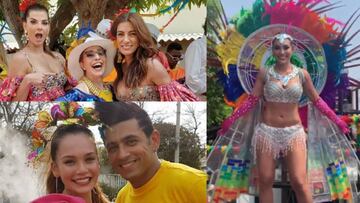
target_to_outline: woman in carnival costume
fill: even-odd
[[[94,116],[92,108],[84,108],[75,103],[61,103],[54,105],[51,109],[51,115],[44,111],[39,112],[39,119],[35,122],[35,127],[32,134],[35,151],[29,155],[29,159],[33,162],[35,166],[39,167],[43,160],[46,162],[45,177],[45,187],[47,195],[41,197],[31,202],[33,203],[69,202],[70,203],[107,203],[109,202],[99,186],[97,181],[100,173],[100,165],[94,135],[86,126],[95,124],[96,120]],[[55,125],[56,129],[52,134],[50,127]],[[61,125],[57,126],[56,125],[57,121],[62,121]]]
[[[8,76],[4,81],[0,88],[0,101],[51,101],[65,94],[64,88],[67,82],[67,78],[64,71],[65,65],[65,59],[58,53],[50,51],[48,47],[49,39],[48,37],[50,28],[48,12],[47,8],[42,5],[30,0],[25,0],[20,4],[20,9],[23,14],[22,18],[24,33],[25,46],[19,52],[15,53],[9,64]]]
[[[83,37],[84,42],[71,50],[68,61],[69,72],[72,78],[79,82],[78,85],[71,90],[67,92],[65,96],[58,98],[57,101],[104,101],[109,102],[113,101],[113,95],[109,85],[105,85],[103,82],[103,78],[107,76],[113,70],[113,60],[115,56],[116,50],[111,40],[101,38],[94,33],[90,31],[88,35]]]
[[[152,40],[151,35],[142,18],[132,10],[124,9],[119,12],[114,20],[110,30],[112,37],[116,38],[116,44],[118,51],[118,53],[115,58],[115,66],[117,73],[117,77],[114,82],[114,89],[117,99],[122,100],[162,101],[197,101],[198,99],[193,93],[175,81],[172,81],[164,67],[158,59],[157,55],[158,51]]]
[[[358,164],[356,157],[345,158],[341,151],[345,149],[351,150],[351,146],[343,134],[350,133],[347,124],[339,118],[335,114],[319,96],[314,87],[309,72],[290,63],[290,59],[294,49],[294,39],[286,33],[281,33],[272,38],[272,53],[276,60],[275,65],[265,69],[260,69],[252,92],[242,106],[235,111],[231,116],[224,121],[220,132],[225,138],[231,136],[231,140],[229,144],[233,147],[237,145],[240,149],[247,145],[247,149],[251,148],[251,152],[241,150],[240,155],[235,155],[233,151],[228,155],[230,165],[238,164],[243,172],[255,168],[258,174],[256,178],[254,174],[250,174],[250,184],[257,184],[260,202],[272,202],[273,197],[272,188],[275,172],[275,162],[279,157],[284,157],[288,168],[291,186],[295,192],[298,202],[313,202],[308,180],[312,183],[311,179],[316,177],[307,177],[307,158],[311,159],[315,157],[307,157],[307,150],[315,153],[315,149],[307,149],[306,144],[307,136],[302,125],[298,110],[299,102],[303,92],[307,95],[315,108],[311,110],[316,118],[313,122],[318,124],[317,129],[309,127],[309,146],[313,146],[313,141],[328,142],[329,146],[333,147],[328,139],[337,139],[341,146],[336,146],[334,153],[335,159],[325,167],[327,181],[335,181],[339,177],[341,184],[327,190],[337,189],[341,186],[341,191],[348,196],[340,198],[348,199],[351,194],[351,188],[357,185],[350,185],[346,169],[346,164]],[[248,122],[255,122],[254,130],[249,128]],[[331,173],[335,173],[335,179],[331,180]],[[323,118],[319,113],[326,116],[329,120]],[[249,133],[250,136],[245,136],[241,133]],[[208,162],[213,161],[210,154]],[[245,156],[244,160],[238,158]],[[319,184],[323,184],[320,180]]]
[[[318,15],[333,6],[334,4],[313,8],[323,1],[312,2],[304,0],[284,2],[276,1],[271,2],[258,0],[254,3],[252,11],[242,11],[239,18],[233,22],[238,31],[227,35],[222,44],[216,47],[219,56],[230,55],[230,50],[236,54],[223,59],[225,72],[231,68],[234,60],[238,56],[236,66],[241,85],[251,95],[238,98],[244,101],[223,124],[219,137],[208,156],[207,165],[210,175],[209,183],[214,189],[211,195],[211,202],[219,202],[236,199],[241,193],[260,194],[260,202],[273,202],[271,189],[274,178],[274,161],[283,156],[289,172],[290,183],[299,202],[326,202],[339,199],[355,202],[360,201],[357,186],[360,163],[347,137],[348,129],[346,123],[339,119],[335,114],[319,96],[319,92],[332,105],[334,90],[343,88],[335,86],[342,83],[341,70],[356,52],[358,46],[346,53],[345,48],[355,34],[346,40],[347,34],[352,24],[351,20],[356,12],[352,15],[340,32],[333,28],[339,21]],[[306,103],[306,97],[300,99],[302,91],[312,103]],[[255,84],[251,82],[253,77],[256,76]],[[306,127],[307,136],[302,124]]]

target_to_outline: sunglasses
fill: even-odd
[[[179,57],[173,56],[169,53],[167,51],[167,55],[174,61],[179,61],[183,60],[183,55],[182,55]]]

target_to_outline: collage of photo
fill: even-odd
[[[321,203],[360,203],[360,1],[354,0],[157,0],[0,0],[0,203]]]

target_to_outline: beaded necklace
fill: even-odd
[[[286,87],[289,81],[297,75],[299,70],[293,66],[292,65],[293,69],[292,72],[288,74],[284,75],[281,75],[275,71],[274,66],[272,66],[269,71],[269,74],[276,79],[280,81],[283,87]]]
[[[103,99],[104,101],[109,102],[113,101],[112,94],[112,93],[108,88],[102,89],[101,89],[97,86],[90,80],[86,77],[82,77],[80,81],[84,82],[88,88],[91,94],[92,94],[98,97]]]

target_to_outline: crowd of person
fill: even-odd
[[[60,53],[49,50],[49,34],[50,30],[49,15],[47,8],[39,3],[28,5],[22,19],[24,31],[23,37],[25,46],[14,54],[8,62],[8,72],[0,87],[0,101],[104,101],[108,102],[121,100],[126,101],[200,101],[206,90],[206,82],[205,63],[199,64],[198,60],[206,61],[206,47],[195,47],[195,49],[202,49],[200,53],[194,52],[190,54],[192,58],[186,59],[185,53],[185,63],[189,68],[185,71],[176,65],[183,59],[182,46],[176,43],[171,43],[165,54],[161,52],[151,32],[157,27],[150,29],[139,14],[127,9],[120,10],[113,20],[108,20],[105,29],[110,30],[109,35],[89,29],[86,33],[82,33],[76,47],[72,47],[66,60]],[[116,76],[110,81],[105,78],[111,74]],[[201,74],[195,73],[194,70],[204,72]],[[201,91],[194,90],[201,85]],[[187,75],[186,72],[192,73]]]

